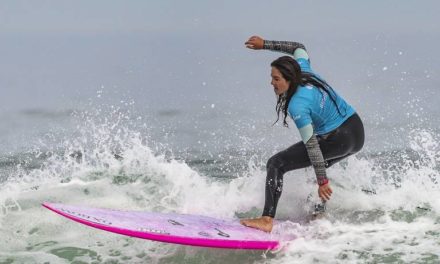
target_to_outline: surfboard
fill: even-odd
[[[45,207],[69,219],[91,227],[123,235],[162,242],[195,246],[220,248],[243,249],[265,250],[278,248],[280,244],[276,235],[268,233],[252,228],[246,227],[240,224],[238,219],[219,219],[205,216],[185,214],[133,211],[116,210],[101,208],[94,208],[53,203],[45,203],[41,204]]]

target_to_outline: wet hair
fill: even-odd
[[[341,114],[340,110],[336,102],[335,95],[333,90],[329,84],[322,79],[311,73],[301,71],[300,66],[296,60],[289,56],[283,56],[271,62],[271,66],[279,70],[285,80],[290,82],[289,88],[286,93],[278,96],[276,105],[277,119],[273,125],[274,125],[278,122],[280,117],[280,113],[282,112],[284,116],[283,121],[283,126],[288,127],[286,120],[288,113],[288,106],[292,96],[297,92],[298,86],[302,86],[311,85],[319,88],[323,91],[328,94],[330,98],[336,106],[339,113]]]

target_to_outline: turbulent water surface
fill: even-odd
[[[316,221],[309,221],[311,209],[317,200],[317,188],[311,168],[285,174],[283,194],[279,203],[277,219],[284,221],[275,228],[298,237],[277,251],[253,251],[214,249],[168,244],[127,237],[98,230],[68,220],[41,207],[42,201],[129,210],[188,213],[224,218],[258,217],[261,213],[264,201],[265,165],[270,156],[301,139],[292,122],[287,130],[279,124],[272,126],[275,116],[269,63],[280,54],[250,52],[243,47],[244,35],[225,35],[216,42],[214,33],[207,38],[202,35],[162,34],[138,37],[89,35],[83,36],[8,36],[1,44],[6,45],[1,57],[9,62],[0,66],[0,88],[3,96],[11,94],[0,106],[0,263],[326,263],[440,263],[440,143],[439,80],[438,40],[430,33],[411,36],[381,34],[332,37],[328,35],[299,35],[311,52],[313,65],[359,113],[365,124],[366,140],[363,151],[327,169],[333,191],[326,215]]]
[[[184,122],[184,112],[157,112],[161,119],[149,118],[150,114],[140,114],[112,106],[96,107],[92,110],[82,111],[17,113],[4,119],[13,119],[18,123],[36,120],[47,123],[23,138],[11,135],[9,141],[23,148],[1,154],[1,222],[0,263],[214,263],[235,262],[250,263],[325,262],[331,259],[341,263],[436,263],[440,261],[440,250],[439,133],[434,128],[398,130],[400,135],[404,135],[403,144],[392,149],[364,151],[329,169],[334,193],[326,217],[310,222],[306,221],[312,205],[308,199],[316,200],[313,171],[303,170],[288,173],[285,178],[285,188],[280,203],[278,218],[287,221],[279,228],[298,237],[276,252],[209,249],[159,243],[112,234],[86,227],[60,217],[42,208],[40,204],[45,201],[122,209],[190,213],[229,218],[260,215],[264,197],[265,161],[274,151],[283,147],[277,138],[283,137],[295,140],[294,130],[270,126],[270,122],[242,122],[226,114],[212,114],[217,108],[209,106],[199,115],[194,109],[190,116],[196,116],[196,120],[206,120],[204,126],[222,124],[210,132],[195,128],[198,124],[188,120]],[[178,130],[161,131],[159,120],[185,123]],[[183,141],[187,133],[197,135],[192,139]],[[27,139],[32,142],[19,143]],[[366,122],[366,126],[375,126]]]

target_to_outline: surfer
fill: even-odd
[[[271,63],[271,84],[277,97],[276,111],[277,117],[275,123],[279,121],[281,113],[284,127],[288,127],[287,116],[291,117],[299,131],[302,141],[295,144],[271,157],[267,163],[267,173],[265,189],[265,203],[262,217],[253,219],[244,219],[240,222],[246,226],[260,229],[267,232],[271,232],[278,202],[282,192],[283,176],[288,171],[312,166],[316,175],[319,196],[323,202],[328,201],[332,194],[332,189],[326,174],[326,169],[341,160],[357,152],[364,146],[364,128],[360,118],[353,108],[340,96],[334,90],[328,83],[311,69],[309,56],[304,45],[300,43],[287,41],[275,41],[265,40],[258,36],[252,36],[245,43],[247,48],[258,50],[262,49],[280,52],[290,55],[280,57]]]

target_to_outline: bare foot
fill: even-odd
[[[273,227],[273,218],[268,216],[261,216],[263,217],[252,219],[244,219],[240,221],[241,224],[245,226],[254,228],[259,229],[266,232],[271,232]]]

